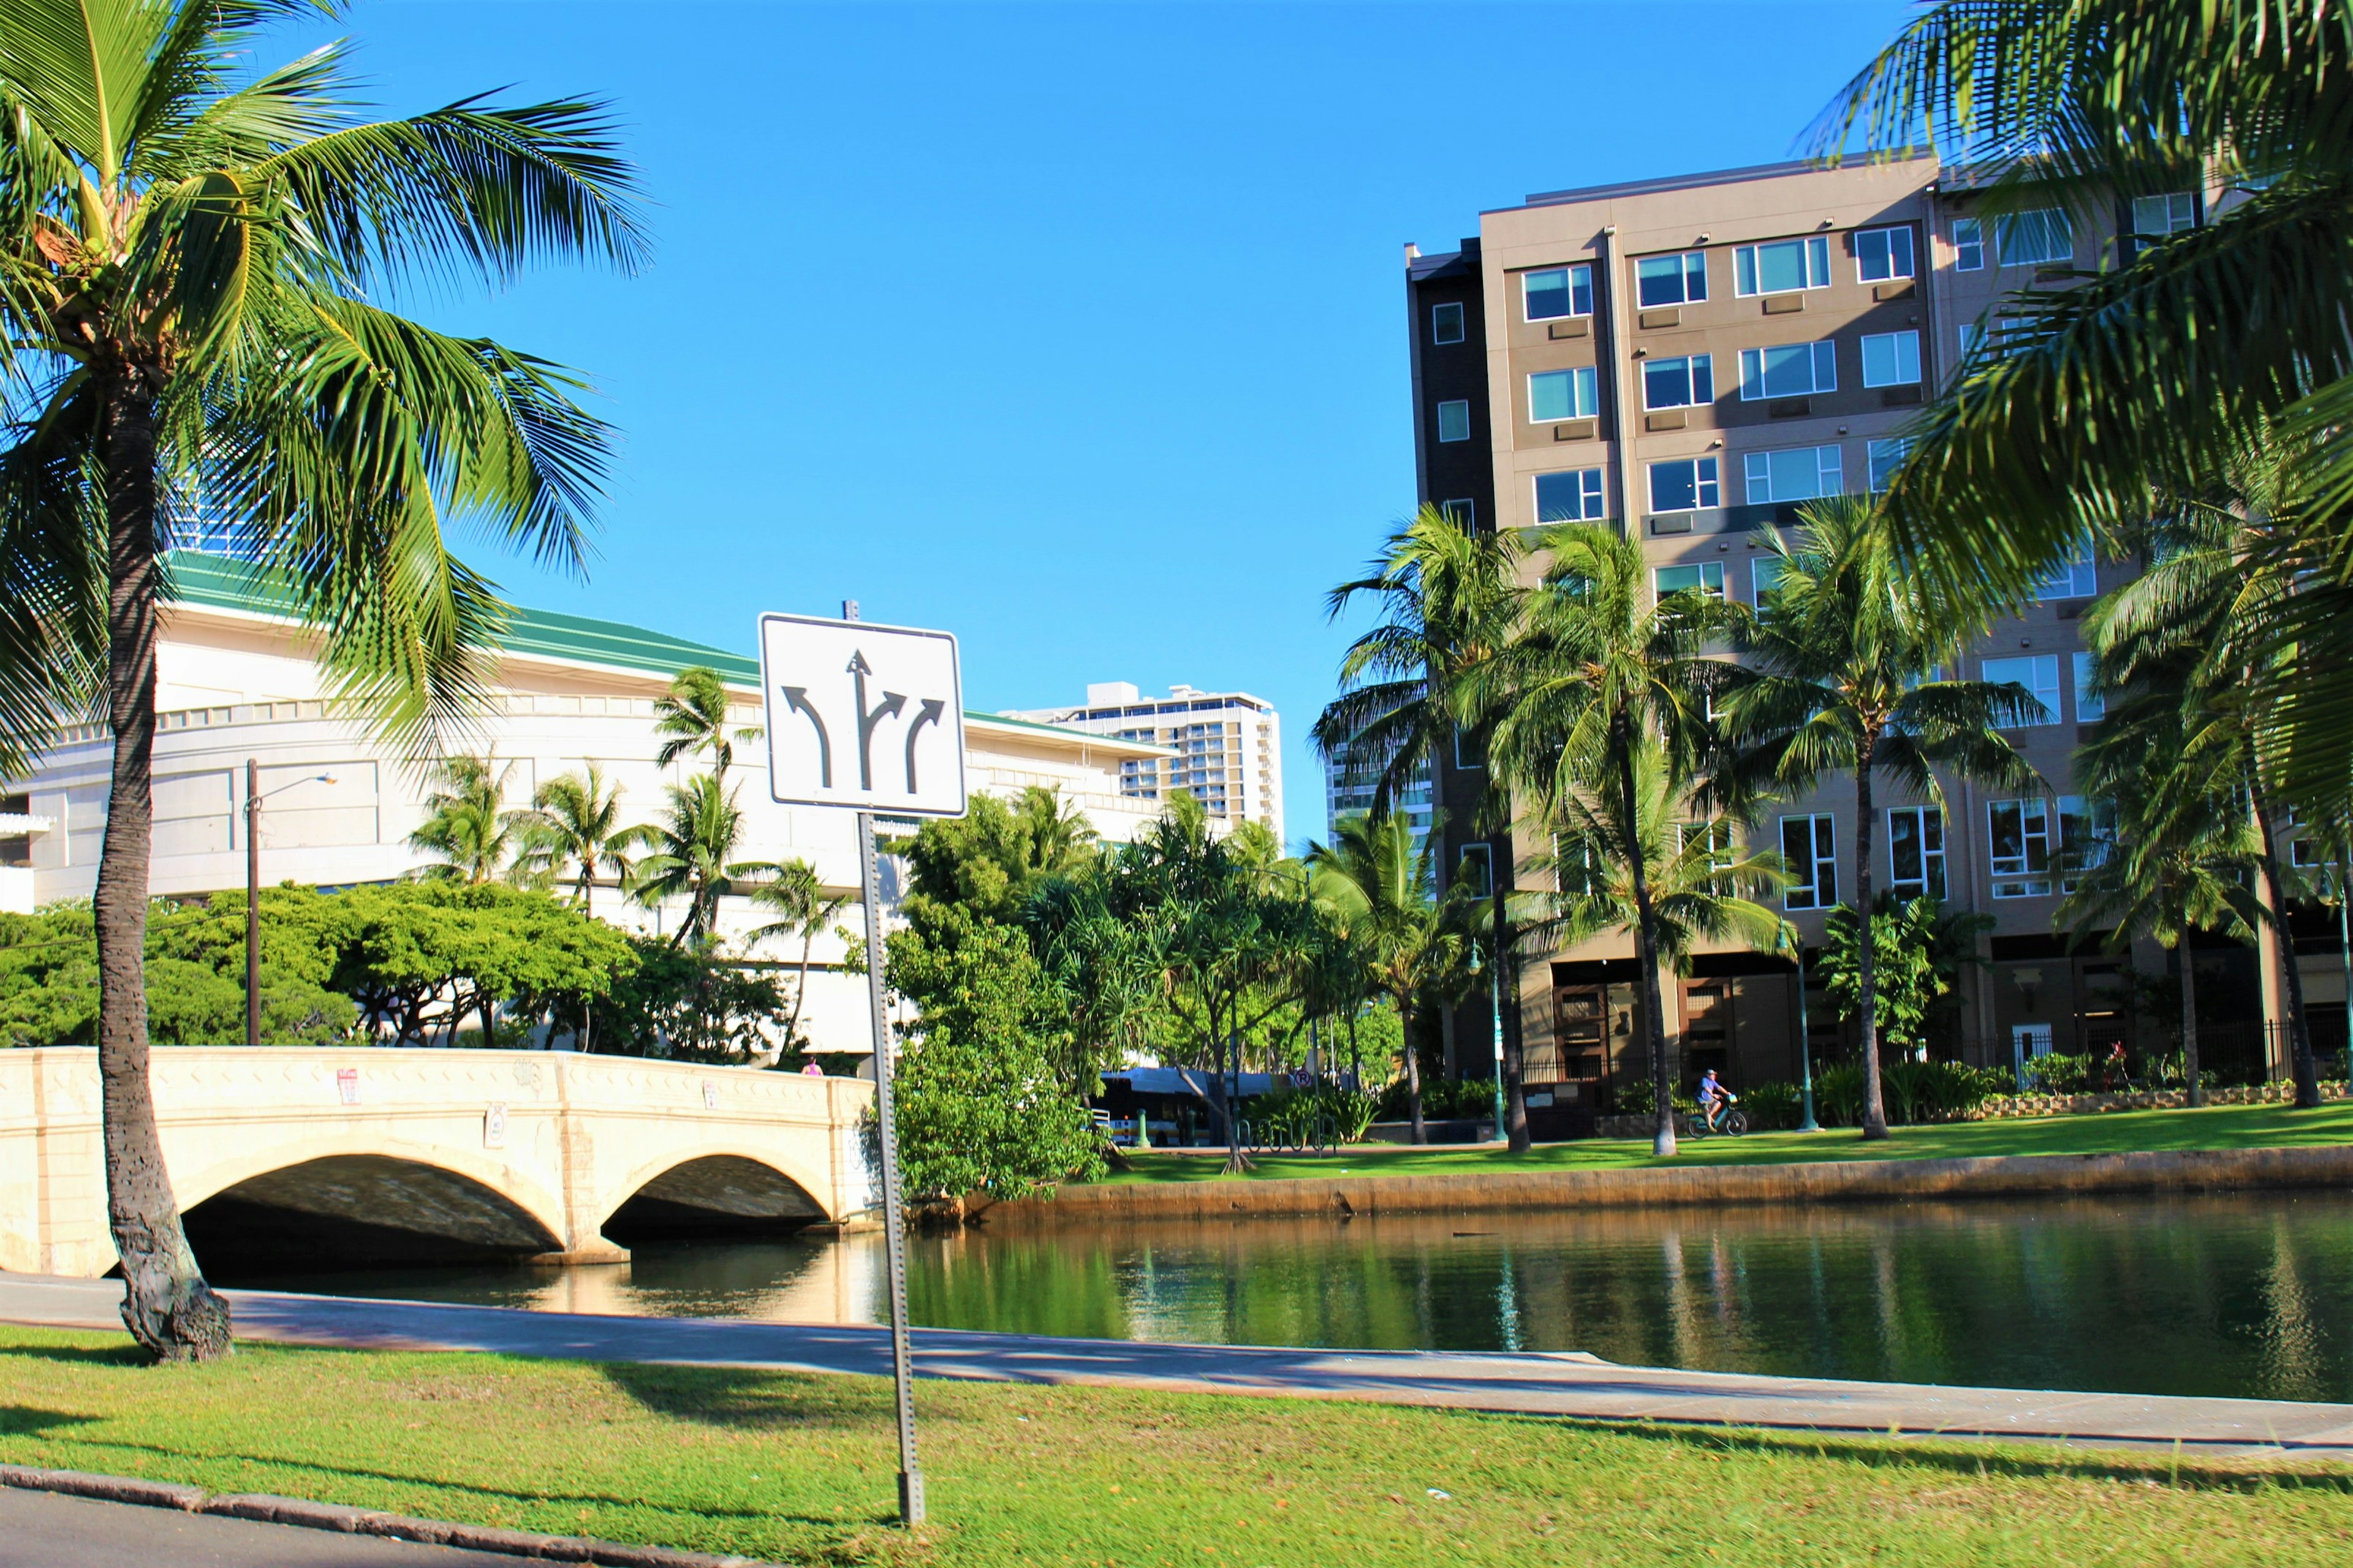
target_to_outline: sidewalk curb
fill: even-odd
[[[375,1536],[539,1560],[600,1565],[604,1568],[783,1568],[760,1560],[418,1519],[379,1511],[263,1494],[210,1494],[194,1486],[84,1472],[0,1464],[0,1487],[51,1492],[99,1500],[228,1517],[332,1532]]]

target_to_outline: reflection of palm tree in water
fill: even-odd
[[[2267,1310],[2260,1331],[2263,1342],[2257,1397],[2313,1401],[2336,1397],[2318,1375],[2327,1347],[2327,1331],[2319,1321],[2313,1291],[2306,1283],[2287,1215],[2276,1215],[2271,1222],[2271,1261],[2262,1275],[2261,1293]]]

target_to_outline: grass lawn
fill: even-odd
[[[215,1367],[143,1368],[119,1336],[0,1327],[0,1459],[142,1476],[536,1530],[828,1563],[1205,1565],[1208,1568],[1456,1563],[1917,1565],[2260,1564],[2353,1560],[2353,1471],[2239,1474],[2052,1451],[1840,1442],[1573,1426],[1545,1419],[1290,1401],[924,1382],[917,1394],[934,1523],[913,1542],[889,1525],[895,1455],[886,1381],[759,1372],[249,1347]]]
[[[1889,1141],[1866,1144],[1852,1128],[1809,1135],[1781,1132],[1684,1142],[1674,1160],[1653,1160],[1648,1140],[1588,1140],[1538,1146],[1522,1156],[1487,1149],[1357,1145],[1326,1155],[1254,1155],[1257,1178],[1388,1174],[1632,1168],[1657,1165],[1788,1163],[1827,1160],[1912,1159],[2030,1154],[2076,1154],[2151,1150],[2207,1150],[2353,1143],[2353,1101],[2339,1100],[2309,1111],[2272,1105],[2078,1114],[1895,1128]],[[1217,1159],[1196,1154],[1146,1152],[1132,1156],[1138,1169],[1105,1178],[1116,1182],[1202,1181],[1225,1178]]]

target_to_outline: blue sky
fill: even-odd
[[[437,296],[410,305],[435,324],[491,335],[586,371],[622,439],[592,576],[582,584],[470,549],[519,602],[631,621],[747,652],[760,610],[830,614],[855,596],[868,619],[948,627],[961,636],[968,705],[989,710],[1079,701],[1090,679],[1253,690],[1282,712],[1288,837],[1323,834],[1322,777],[1304,739],[1351,628],[1326,624],[1321,600],[1413,505],[1400,245],[1440,251],[1528,192],[1778,160],[1839,87],[1900,24],[1895,0],[1798,4],[807,5],[362,0],[342,25],[385,108],[408,112],[482,89],[611,99],[644,179],[656,256],[638,277],[542,271],[501,295]]]

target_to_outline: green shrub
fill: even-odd
[[[1422,1085],[1423,1115],[1426,1121],[1493,1117],[1494,1087],[1493,1079],[1425,1079]],[[1401,1077],[1387,1085],[1377,1096],[1376,1121],[1407,1121],[1410,1114],[1407,1084]]]
[[[2086,1092],[2095,1065],[2089,1054],[2076,1055],[2055,1052],[2029,1059],[2026,1065],[2031,1091],[2057,1095],[2069,1095]]]
[[[1352,1143],[1362,1140],[1374,1118],[1374,1098],[1337,1084],[1325,1083],[1305,1090],[1283,1084],[1250,1100],[1244,1110],[1255,1135],[1262,1142],[1298,1145],[1312,1142],[1320,1130],[1335,1142]]]
[[[1838,1064],[1821,1068],[1813,1077],[1818,1121],[1824,1125],[1854,1126],[1861,1124],[1865,1085],[1860,1064]]]
[[[1619,1086],[1616,1095],[1617,1114],[1649,1117],[1654,1114],[1656,1102],[1654,1086],[1648,1077]],[[1672,1098],[1673,1110],[1686,1114],[1696,1114],[1698,1108],[1695,1100],[1678,1093]]]
[[[1799,1086],[1778,1081],[1760,1084],[1738,1094],[1737,1104],[1747,1119],[1749,1127],[1756,1131],[1784,1131],[1796,1129],[1801,1120],[1802,1101]]]

